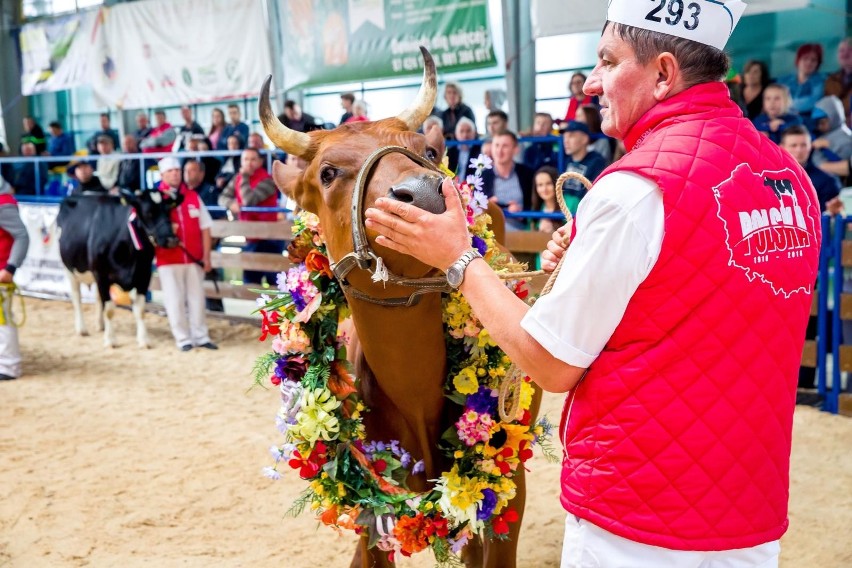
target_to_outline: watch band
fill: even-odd
[[[451,265],[447,271],[447,277],[448,283],[452,288],[457,289],[463,283],[465,270],[473,260],[477,258],[482,258],[482,256],[477,249],[472,248],[462,254],[460,258]]]

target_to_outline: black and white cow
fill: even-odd
[[[82,316],[80,285],[95,283],[98,295],[96,302],[98,330],[104,330],[104,344],[110,348],[116,345],[112,322],[115,306],[109,295],[110,285],[117,284],[125,291],[135,290],[133,312],[137,326],[137,342],[143,349],[149,346],[146,328],[143,320],[147,293],[150,285],[155,246],[171,248],[179,245],[170,220],[170,211],[179,204],[179,200],[168,198],[157,191],[135,192],[123,192],[121,197],[105,195],[84,195],[68,197],[62,202],[57,220],[60,230],[59,245],[61,258],[70,276],[72,301],[75,312],[75,327],[78,335],[88,335]]]

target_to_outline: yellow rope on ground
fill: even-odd
[[[517,366],[513,364],[505,380],[501,383],[498,397],[498,411],[502,421],[507,422],[517,419],[520,406],[520,398],[521,384],[525,375]],[[572,214],[565,203],[562,189],[565,182],[569,179],[577,179],[589,190],[592,186],[591,182],[583,175],[573,172],[566,172],[558,178],[555,191],[558,204],[567,221],[566,225],[567,230],[563,240],[563,244],[569,244],[572,225],[574,221]],[[500,279],[511,280],[527,279],[545,274],[543,270],[518,273],[500,274]],[[548,280],[539,297],[546,295],[550,292],[562,267],[565,257],[563,256]]]

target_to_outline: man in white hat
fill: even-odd
[[[156,262],[162,288],[167,317],[178,348],[182,351],[191,351],[195,346],[213,350],[219,349],[210,339],[206,322],[205,306],[204,275],[210,270],[211,236],[212,218],[197,193],[183,183],[180,163],[175,157],[166,157],[157,162],[162,179],[158,189],[172,197],[182,197],[181,203],[171,212],[171,218],[180,246],[170,249],[156,247]]]
[[[724,82],[730,62],[722,50],[746,6],[738,0],[687,0],[667,3],[612,0],[598,49],[598,63],[585,84],[584,93],[601,98],[604,133],[623,140],[629,153],[602,173],[579,207],[571,246],[563,251],[561,232],[554,235],[542,262],[550,271],[564,255],[563,267],[552,292],[529,307],[515,297],[471,248],[457,193],[445,182],[446,213],[437,216],[383,197],[367,213],[367,226],[380,234],[375,241],[447,271],[450,284],[458,286],[496,342],[542,389],[568,393],[559,432],[565,448],[561,478],[561,500],[567,515],[562,567],[599,566],[610,568],[713,567],[777,567],[780,537],[786,532],[792,421],[798,373],[821,241],[818,200],[806,174],[790,156],[759,134],[730,99]]]

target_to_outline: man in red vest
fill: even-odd
[[[275,212],[257,212],[243,211],[242,207],[278,207],[278,191],[271,176],[263,166],[264,162],[259,150],[255,148],[246,148],[242,153],[240,160],[240,170],[225,187],[219,197],[218,203],[242,221],[276,221],[279,215]],[[284,242],[275,240],[250,239],[243,250],[247,252],[256,252],[282,254],[284,248]],[[261,283],[264,275],[271,286],[276,284],[276,273],[245,270],[243,279],[247,283]]]
[[[13,324],[12,299],[14,288],[13,277],[17,268],[21,266],[28,250],[29,240],[27,229],[22,220],[10,185],[0,176],[0,380],[14,380],[21,375],[21,358],[17,327]]]
[[[585,84],[585,94],[600,97],[605,134],[623,140],[629,153],[602,173],[579,207],[571,246],[564,252],[557,233],[542,262],[551,271],[562,256],[565,260],[552,292],[529,307],[517,300],[471,247],[457,193],[445,183],[446,214],[434,215],[383,197],[367,213],[367,227],[380,233],[375,242],[413,256],[448,273],[449,284],[459,287],[492,337],[523,371],[546,390],[568,393],[559,431],[565,448],[561,478],[561,503],[567,511],[562,567],[777,567],[780,538],[788,528],[789,461],[797,378],[818,264],[821,237],[819,201],[805,172],[791,156],[760,135],[731,100],[724,82],[730,62],[722,49],[746,6],[739,0],[697,0],[679,5],[612,0],[598,50],[598,63]]]
[[[219,349],[210,339],[205,318],[205,307],[204,274],[210,270],[211,234],[212,218],[196,192],[190,189],[183,183],[180,163],[176,158],[168,157],[159,161],[158,165],[162,178],[158,190],[171,196],[181,195],[183,198],[179,206],[172,211],[171,219],[181,246],[169,249],[156,247],[156,262],[163,293],[165,307],[170,326],[178,348],[182,351],[189,351],[195,346],[213,350]]]

